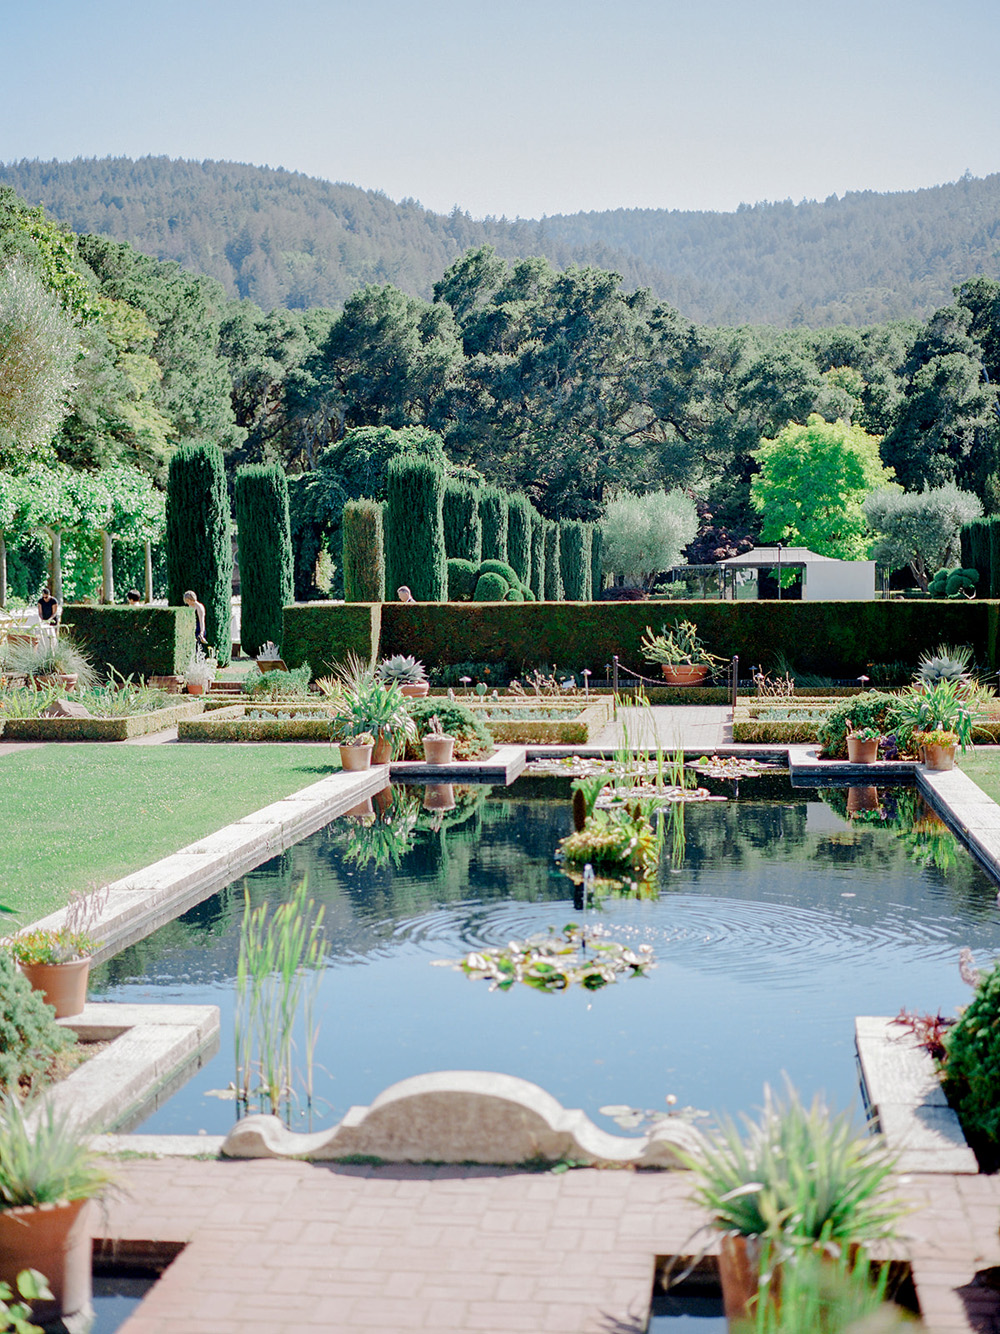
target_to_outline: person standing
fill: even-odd
[[[61,608],[57,600],[46,585],[42,591],[38,604],[39,624],[39,642],[47,641],[54,646],[56,640]]]
[[[189,590],[184,592],[183,597],[184,604],[194,609],[196,617],[196,642],[203,649],[207,646],[206,631],[206,610],[204,606],[198,599],[194,591]]]

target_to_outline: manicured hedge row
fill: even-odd
[[[297,742],[330,740],[330,720],[328,715],[320,709],[311,717],[257,719],[245,717],[247,706],[239,705],[178,724],[178,740],[183,741],[212,742]],[[249,707],[270,712],[274,706],[260,705]],[[274,712],[280,713],[286,711],[275,707]]]
[[[109,665],[122,675],[146,678],[152,675],[172,675],[184,673],[195,650],[195,611],[189,607],[132,607],[67,605],[62,619],[75,639],[85,648],[100,672],[106,672]]]
[[[738,652],[744,676],[755,663],[769,668],[780,651],[802,670],[839,677],[860,676],[870,663],[903,660],[915,663],[920,653],[941,643],[971,644],[980,664],[996,667],[998,604],[975,599],[853,602],[677,601],[666,607],[640,603],[483,603],[400,606],[387,603],[382,614],[381,654],[413,653],[429,667],[463,661],[502,661],[530,666],[555,663],[563,670],[579,671],[587,667],[599,675],[617,652],[623,666],[652,677],[656,670],[642,659],[640,641],[647,624],[655,630],[681,616],[694,620],[709,651],[727,658]]]
[[[7,720],[4,731],[7,740],[30,741],[87,741],[104,742],[121,741],[171,727],[200,713],[203,707],[202,700],[188,699],[183,703],[163,709],[127,717],[105,718],[36,718]]]
[[[332,664],[344,662],[348,653],[352,652],[367,661],[379,654],[380,617],[388,607],[395,606],[400,611],[416,609],[411,606],[404,608],[399,604],[313,602],[284,608],[282,644],[283,659],[289,668],[300,667],[306,660],[310,663],[314,677],[326,675]],[[449,604],[436,604],[440,610]]]

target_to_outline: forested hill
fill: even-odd
[[[149,157],[0,165],[0,181],[75,231],[101,233],[220,280],[230,295],[248,297],[265,308],[339,307],[350,294],[367,283],[390,283],[424,298],[448,265],[468,248],[490,242],[503,257],[544,254],[556,265],[589,264],[621,273],[626,287],[647,286],[695,321],[714,324],[767,323],[782,325],[868,324],[909,315],[925,316],[950,299],[953,285],[976,275],[1000,277],[1000,174],[912,192],[854,193],[822,202],[757,204],[729,214],[635,209],[552,217],[539,221],[474,220],[457,210],[447,217],[429,212],[410,199],[397,204],[381,194],[281,170],[222,162],[191,162]]]

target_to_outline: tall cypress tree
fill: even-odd
[[[281,643],[283,607],[292,601],[292,558],[287,481],[281,466],[273,465],[247,465],[237,470],[234,483],[234,497],[241,586],[241,643],[244,653],[255,657],[263,643]]]
[[[182,444],[170,460],[166,496],[166,544],[168,595],[171,605],[181,605],[184,591],[193,590],[206,609],[206,638],[215,647],[220,665],[227,665],[231,658],[231,613],[233,562],[230,511],[222,450],[212,443]]]
[[[478,490],[467,483],[448,480],[445,487],[443,510],[446,552],[448,559],[465,559],[478,566],[482,558],[482,533],[479,510]]]
[[[532,509],[531,516],[532,523],[531,536],[531,553],[532,557],[530,587],[537,601],[545,600],[545,540],[546,520],[536,510]]]
[[[508,561],[523,583],[530,586],[531,568],[532,513],[532,507],[527,497],[520,493],[507,496],[507,514],[508,526],[507,541]]]
[[[497,487],[484,487],[479,492],[479,508],[482,531],[482,558],[502,561],[506,563],[508,558],[507,539],[507,510],[504,493]]]
[[[444,536],[443,501],[445,486],[443,469],[436,461],[418,456],[401,456],[392,460],[388,466],[385,529],[385,549],[387,589],[391,598],[399,586],[407,585],[416,600],[437,602],[447,600],[447,561]]]
[[[593,524],[591,535],[591,599],[597,599],[603,590],[604,584],[603,561],[603,532],[599,524]]]
[[[546,601],[561,601],[563,597],[563,589],[561,573],[559,524],[550,520],[546,525],[544,536],[545,567],[544,576],[544,597]]]
[[[575,520],[563,520],[558,524],[560,562],[564,596],[566,600],[580,601],[585,599],[584,553],[583,548],[583,524]]]
[[[383,525],[383,506],[377,501],[366,498],[345,503],[342,516],[344,593],[346,602],[381,602],[385,600],[385,567]]]
[[[582,560],[583,568],[583,600],[588,601],[593,600],[592,568],[592,541],[594,529],[594,525],[589,523],[581,523]]]

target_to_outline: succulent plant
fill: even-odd
[[[941,644],[932,652],[926,652],[921,655],[917,666],[916,678],[925,685],[932,686],[941,681],[951,681],[962,683],[970,681],[970,668],[972,660],[972,650],[968,645],[950,646]]]
[[[395,655],[382,660],[379,664],[377,670],[378,677],[384,682],[395,682],[399,684],[420,684],[428,680],[424,664],[410,655]]]

